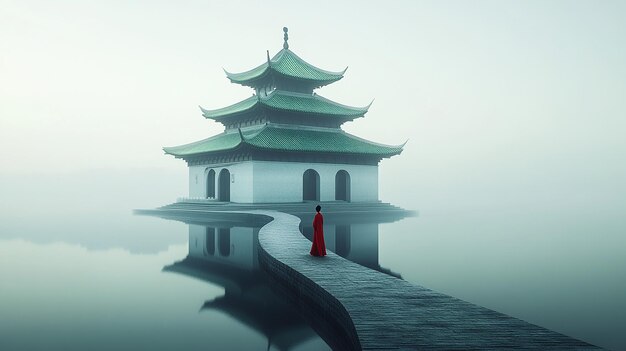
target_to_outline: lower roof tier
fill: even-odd
[[[230,151],[246,147],[258,150],[311,153],[321,153],[372,156],[382,158],[400,154],[404,145],[392,146],[375,143],[347,133],[340,129],[312,128],[295,128],[291,126],[267,124],[256,128],[231,130],[200,141],[185,145],[163,148],[164,152],[179,158],[187,158],[206,154]]]

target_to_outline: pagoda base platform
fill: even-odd
[[[260,222],[258,216],[248,216],[245,212],[262,210],[284,212],[298,217],[304,221],[311,221],[315,213],[315,206],[320,205],[325,219],[325,223],[332,224],[369,223],[385,223],[397,221],[404,218],[417,216],[419,212],[404,209],[384,202],[347,202],[341,201],[319,202],[283,203],[241,203],[223,202],[208,200],[183,200],[154,209],[139,209],[134,211],[135,214],[144,215],[154,215],[168,219],[182,220],[188,223],[200,223],[213,222],[227,218],[231,221],[250,224],[258,222],[261,226],[265,224]]]

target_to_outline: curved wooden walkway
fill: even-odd
[[[262,268],[278,282],[287,287],[308,303],[314,302],[322,317],[332,319],[342,327],[349,348],[368,350],[389,350],[408,349],[431,350],[483,350],[506,349],[529,350],[596,350],[600,348],[503,314],[433,291],[358,265],[330,252],[326,258],[316,258],[309,255],[310,243],[299,231],[299,218],[285,213],[270,211],[251,211],[250,213],[272,217],[272,221],[262,227],[259,233],[259,258]]]

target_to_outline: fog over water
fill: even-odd
[[[22,247],[22,252],[0,257],[3,278],[20,265],[19,255],[30,256],[38,266],[62,245],[76,255],[118,249],[125,258],[155,260],[154,281],[161,279],[160,265],[183,257],[187,240],[184,228],[174,222],[129,216],[133,208],[150,208],[172,202],[187,192],[186,163],[162,154],[161,147],[192,142],[223,131],[221,125],[203,119],[197,106],[220,108],[250,96],[253,90],[229,83],[222,70],[244,71],[264,62],[266,49],[273,55],[282,48],[282,26],[289,26],[290,48],[308,62],[335,72],[349,66],[344,79],[316,91],[323,96],[346,105],[363,106],[375,99],[368,115],[344,126],[347,132],[388,145],[408,142],[402,154],[380,163],[380,200],[421,212],[419,217],[381,226],[380,261],[408,280],[610,348],[626,349],[620,326],[626,325],[626,255],[626,137],[626,4],[618,1],[545,1],[510,2],[400,1],[389,4],[318,1],[315,5],[278,2],[148,2],[0,1],[0,249]],[[74,278],[58,274],[61,280],[90,283],[90,275]],[[75,263],[100,267],[87,255]],[[4,289],[0,289],[0,304],[8,304]]]
[[[130,174],[126,186],[146,192],[140,195],[146,205],[158,204],[157,198],[168,201],[185,193],[185,163],[163,155],[160,148],[199,140],[223,131],[222,125],[203,119],[197,106],[220,108],[251,95],[252,89],[229,83],[222,70],[242,71],[263,63],[268,49],[272,55],[282,48],[282,25],[290,27],[290,48],[309,62],[331,71],[349,67],[344,79],[316,92],[344,104],[363,106],[376,99],[367,115],[343,126],[347,131],[371,140],[389,144],[408,142],[402,155],[381,162],[381,199],[426,212],[534,208],[565,208],[569,211],[624,211],[626,194],[626,137],[626,27],[622,20],[626,7],[622,2],[534,1],[520,3],[482,2],[401,1],[385,6],[352,2],[318,2],[314,7],[278,2],[188,2],[185,6],[160,2],[73,2],[3,1],[0,5],[0,176],[25,182],[22,187],[3,184],[24,198],[52,191],[42,184],[68,176],[84,188],[68,181],[65,196],[102,190],[111,196],[120,191],[107,174]]]

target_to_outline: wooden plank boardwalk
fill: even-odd
[[[428,289],[356,264],[330,252],[327,257],[319,258],[309,256],[310,242],[298,231],[299,218],[285,213],[269,211],[248,212],[275,218],[260,230],[259,235],[261,267],[287,285],[292,284],[301,294],[331,300],[320,303],[325,315],[339,319],[347,313],[349,320],[344,320],[346,330],[355,334],[350,348],[368,350],[393,350],[404,349],[435,350],[489,350],[506,349],[529,350],[596,350],[600,348],[584,342],[494,311]]]

